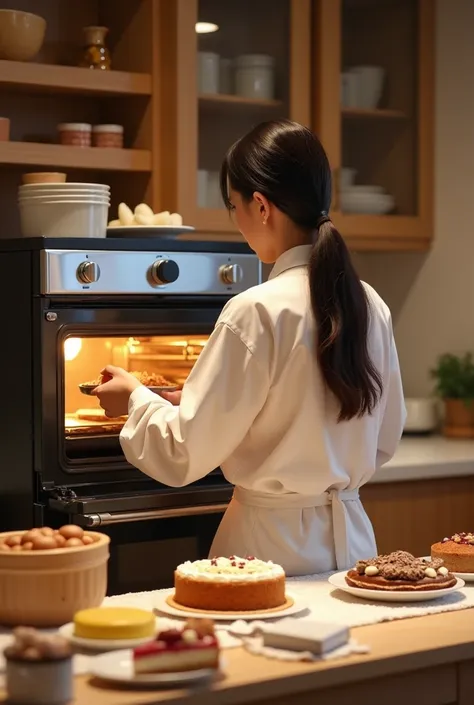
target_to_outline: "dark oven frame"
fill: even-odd
[[[43,482],[53,482],[59,486],[79,484],[93,480],[95,485],[110,480],[112,470],[115,481],[135,480],[142,476],[123,459],[102,457],[81,463],[68,463],[64,449],[64,393],[65,375],[63,349],[64,340],[68,337],[94,336],[187,335],[210,334],[226,300],[219,297],[182,298],[150,297],[123,298],[117,297],[92,297],[35,298],[33,319],[38,329],[32,338],[40,343],[40,350],[34,357],[33,363],[37,368],[34,372],[34,468],[41,473]]]

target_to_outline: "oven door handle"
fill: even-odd
[[[76,515],[75,520],[81,525],[89,528],[140,521],[146,521],[159,519],[178,518],[225,512],[229,503],[218,503],[191,507],[187,507],[164,509],[159,509],[147,511],[109,513],[108,512],[92,514]]]

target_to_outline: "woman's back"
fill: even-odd
[[[392,456],[399,439],[405,413],[389,309],[373,289],[365,284],[371,315],[368,346],[372,361],[380,375],[384,392],[372,414],[338,422],[339,404],[326,390],[315,354],[315,324],[309,298],[308,273],[309,246],[300,246],[287,251],[277,262],[269,281],[235,298],[222,315],[222,319],[241,332],[260,365],[270,369],[269,377],[262,375],[262,384],[267,385],[266,400],[241,444],[223,465],[224,471],[230,482],[248,489],[277,494],[290,492],[311,495],[319,494],[331,489],[356,489],[366,482],[386,456]],[[236,388],[242,380],[235,380]]]

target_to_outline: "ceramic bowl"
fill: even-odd
[[[46,20],[40,16],[30,13],[17,10],[0,9],[0,59],[19,61],[27,61],[35,57],[41,48],[43,43],[46,29]]]
[[[94,539],[94,543],[84,546],[49,550],[13,551],[0,551],[0,625],[16,626],[53,627],[72,621],[75,613],[82,609],[100,606],[106,595],[107,587],[107,564],[109,557],[109,536],[96,532],[85,532]],[[25,533],[21,531],[0,533],[0,541],[10,536]]]
[[[20,199],[19,203],[20,213],[21,229],[23,237],[58,237],[77,238],[94,237],[105,238],[107,231],[109,200],[100,197],[94,198],[72,198],[56,199],[53,195],[52,199],[41,199],[37,201],[33,199]]]

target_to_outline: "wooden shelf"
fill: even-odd
[[[399,110],[385,109],[371,109],[349,108],[341,108],[342,116],[347,119],[388,120],[403,120],[407,119],[406,114]]]
[[[97,71],[76,67],[0,60],[0,86],[7,87],[14,90],[28,90],[28,92],[40,92],[71,93],[83,95],[139,95],[148,96],[152,95],[152,82],[150,74],[124,72],[120,71]]]
[[[151,171],[152,161],[150,152],[145,150],[86,148],[65,146],[61,145],[23,142],[0,142],[0,165],[22,165],[56,167],[75,169],[146,172]]]
[[[201,94],[199,97],[199,102],[202,107],[218,107],[222,106],[263,109],[270,109],[274,110],[282,107],[284,102],[277,100],[264,100],[248,98],[237,95],[229,94]]]

